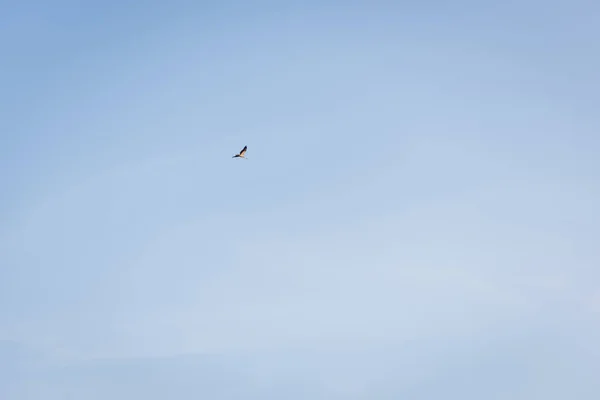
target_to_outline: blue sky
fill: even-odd
[[[597,23],[600,6],[587,1],[527,1],[494,5],[471,1],[381,2],[147,2],[136,6],[114,1],[80,3],[60,0],[52,3],[7,4],[0,18],[1,69],[0,118],[0,338],[8,347],[41,353],[56,363],[88,363],[99,358],[149,360],[206,353],[230,357],[251,357],[267,386],[297,384],[333,359],[325,387],[316,385],[311,396],[335,393],[363,398],[408,393],[420,382],[448,382],[459,363],[483,382],[499,383],[518,364],[523,382],[497,398],[564,398],[576,380],[581,399],[600,396],[600,388],[587,371],[600,366],[600,249],[600,134],[600,28]],[[420,366],[399,363],[374,378],[365,365],[349,372],[332,352],[390,366],[387,353],[427,360]],[[282,376],[282,366],[312,365]],[[230,159],[246,144],[248,160]],[[438,398],[439,393],[424,391],[421,398]],[[14,388],[13,399],[29,398]],[[567,370],[543,357],[573,366]],[[118,362],[106,374],[120,372]]]

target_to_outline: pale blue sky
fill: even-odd
[[[439,398],[571,398],[577,385],[579,399],[600,397],[600,385],[589,371],[600,368],[600,47],[600,6],[591,1],[524,1],[509,3],[465,1],[380,2],[336,1],[272,2],[147,2],[134,6],[115,1],[80,2],[62,1],[4,4],[0,19],[0,118],[0,341],[0,364],[15,363],[30,353],[43,354],[51,370],[15,370],[24,386],[13,382],[7,399],[63,398],[65,386],[72,393],[99,393],[82,366],[103,358],[152,363],[177,355],[213,353],[235,370],[246,367],[248,385],[265,389],[257,398],[305,388],[307,398]],[[447,385],[462,371],[482,385],[468,397],[459,386]],[[185,363],[162,373],[171,376],[196,371]],[[124,366],[116,362],[95,374],[118,374]],[[115,400],[130,398],[116,386],[106,389]],[[56,366],[72,365],[58,380],[50,379]],[[230,159],[246,144],[248,160]]]

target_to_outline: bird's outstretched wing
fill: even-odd
[[[244,147],[240,152],[239,154],[243,156],[245,153],[247,149],[247,146],[244,146]]]

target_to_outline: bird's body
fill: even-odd
[[[245,147],[237,154],[232,157],[233,158],[242,158],[246,159],[245,154],[247,150],[247,146],[243,146]]]

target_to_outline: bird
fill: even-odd
[[[245,154],[247,150],[247,146],[243,146],[245,147],[237,154],[232,157],[233,158],[241,158],[248,159],[245,156]]]

